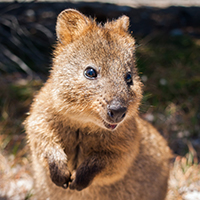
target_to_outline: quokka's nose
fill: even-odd
[[[107,113],[108,115],[114,123],[119,123],[117,122],[123,121],[121,120],[125,117],[127,109],[127,108],[120,105],[112,104],[108,106],[108,111]]]

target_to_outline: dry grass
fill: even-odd
[[[199,200],[200,198],[200,165],[190,163],[190,157],[189,153],[186,157],[183,157],[177,156],[174,163],[173,164],[170,173],[169,185],[168,194],[166,200]]]
[[[2,115],[0,123],[0,178],[0,198],[12,200],[25,199],[30,199],[32,193],[33,179],[30,165],[29,152],[28,148],[25,144],[26,142],[22,122],[26,116],[25,114],[32,100],[33,96],[42,84],[41,80],[24,79],[20,74],[16,74],[14,75],[10,75],[0,79],[1,85],[0,91],[1,97],[1,108],[0,108]],[[166,200],[200,200],[200,166],[198,163],[197,152],[193,147],[191,142],[187,141],[186,143],[189,151],[184,157],[177,156],[173,164],[172,162],[169,183],[169,191]],[[166,127],[170,127],[177,123],[176,117],[177,109],[175,105],[172,105],[166,109],[166,113],[161,114],[166,118],[161,118],[159,113],[153,115],[152,113],[143,114],[143,117],[151,121],[158,121],[156,125],[159,129],[160,125],[165,126],[165,130],[170,130]],[[170,109],[170,115],[168,114]]]
[[[16,156],[12,155],[8,155],[6,156],[0,153],[0,197],[11,200],[19,200],[19,199],[23,200],[30,199],[33,193],[32,186],[33,188],[33,179],[30,165],[30,161],[29,156],[21,156],[29,149],[25,148],[18,152]],[[194,157],[192,151],[184,157],[177,156],[175,160],[171,165],[168,194],[166,200],[200,200],[200,166],[196,162],[198,158]]]
[[[27,199],[30,197],[33,184],[33,179],[31,174],[30,167],[29,151],[26,145],[26,141],[22,123],[26,116],[26,113],[31,102],[34,94],[40,87],[43,83],[39,80],[24,79],[23,76],[17,73],[18,74],[8,75],[0,78],[0,111],[1,115],[0,120],[0,182],[0,198],[11,200],[18,200]]]
[[[30,161],[26,158],[20,158],[20,161],[19,158],[20,154],[16,157],[12,155],[8,156],[4,156],[4,155],[0,153],[0,161],[1,159],[0,168],[0,197],[2,198],[6,198],[10,200],[23,200],[28,199],[31,195],[33,184],[33,178],[31,173],[30,172]]]
[[[154,125],[168,141],[170,146],[177,155],[175,160],[172,164],[169,182],[169,188],[167,200],[200,200],[200,166],[197,161],[200,157],[200,74],[199,61],[200,49],[199,28],[194,26],[199,21],[199,17],[192,16],[193,10],[181,9],[180,15],[171,8],[169,10],[159,11],[142,8],[138,10],[129,9],[129,13],[123,13],[132,16],[132,27],[137,40],[142,37],[136,31],[141,31],[146,34],[145,26],[150,28],[151,34],[141,39],[138,43],[140,47],[137,50],[137,63],[141,77],[145,85],[145,91],[141,111],[143,117],[153,123]],[[39,78],[35,80],[29,77],[35,77],[37,72],[43,73],[47,71],[50,63],[50,58],[51,46],[55,39],[54,27],[56,14],[64,7],[57,4],[50,6],[43,4],[39,4],[22,4],[4,5],[0,21],[0,25],[2,42],[0,45],[2,54],[0,52],[0,171],[0,199],[10,199],[14,200],[25,199],[29,199],[31,195],[33,181],[30,168],[30,161],[22,123],[25,118],[35,92],[42,86],[42,82]],[[92,12],[101,20],[106,18],[109,12],[111,18],[117,17],[113,14],[121,15],[116,9],[108,11],[102,8],[100,13],[97,6],[97,10],[90,8],[83,8],[84,12]],[[174,27],[178,28],[180,35],[173,35]],[[186,19],[195,24],[181,24]],[[24,74],[30,75],[26,78]],[[106,13],[102,14],[103,9]],[[154,20],[155,16],[158,21]]]

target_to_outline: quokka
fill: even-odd
[[[103,25],[73,9],[66,9],[58,15],[56,27],[57,43],[54,52],[52,71],[47,81],[35,98],[26,121],[25,126],[31,151],[35,181],[35,197],[39,200],[115,200],[165,200],[169,171],[169,161],[171,157],[171,152],[166,142],[154,127],[139,116],[138,109],[142,96],[142,84],[137,72],[135,60],[135,39],[128,33],[129,18],[124,16]]]

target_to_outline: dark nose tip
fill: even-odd
[[[119,105],[110,105],[108,108],[108,113],[107,111],[108,116],[112,119],[114,123],[119,123],[117,122],[123,121],[121,120],[125,117],[127,109],[126,107],[123,107]]]

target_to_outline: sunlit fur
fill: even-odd
[[[30,115],[26,121],[26,129],[31,150],[35,179],[35,198],[42,199],[98,200],[163,200],[167,191],[168,167],[170,152],[165,141],[155,129],[148,123],[140,118],[138,114],[138,109],[142,96],[142,85],[135,64],[135,41],[128,32],[129,21],[128,17],[123,16],[117,20],[106,23],[102,25],[74,10],[69,9],[62,12],[58,17],[56,31],[58,40],[54,52],[53,65],[50,76],[44,86],[36,96],[31,107]],[[62,188],[55,185],[51,180],[52,174],[51,166],[56,166],[57,172],[61,177],[68,176],[71,172],[76,180],[76,173],[87,159],[89,164],[86,168],[90,166],[90,158],[100,169],[87,187],[80,191]],[[113,101],[117,101],[123,106],[128,108],[124,119],[118,123],[115,129],[111,130],[106,127],[105,123],[112,124],[107,113],[108,105]],[[90,66],[98,72],[96,80],[87,79],[84,75],[84,70]],[[133,85],[128,85],[125,78],[127,73],[131,73]]]

